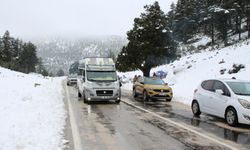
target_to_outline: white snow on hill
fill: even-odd
[[[217,78],[229,78],[236,77],[237,79],[250,80],[250,58],[249,60],[250,52],[250,45],[246,45],[250,42],[247,42],[224,48],[219,50],[215,50],[211,51],[207,50],[201,53],[198,53],[186,56],[168,65],[164,65],[151,69],[151,76],[155,72],[161,70],[168,72],[168,76],[163,80],[170,84],[173,89],[174,95],[173,101],[178,101],[188,105],[191,105],[192,98],[193,92],[201,81],[206,79]],[[241,64],[245,65],[245,68],[240,70],[237,74],[229,74],[228,72],[234,64]],[[130,79],[136,74],[142,75],[142,72],[136,71],[138,72],[128,72],[118,74],[121,76],[125,76]],[[129,84],[124,84],[123,88],[130,90],[132,90],[132,83],[127,83]],[[226,69],[223,75],[220,74],[220,70]],[[225,63],[219,63],[224,62]]]
[[[19,149],[26,150],[58,150],[64,148],[64,133],[64,129],[66,112],[64,108],[62,85],[61,85],[63,78],[44,78],[41,76],[34,74],[25,74],[16,72],[0,67],[0,125],[1,123],[0,132],[0,150],[15,150]]]

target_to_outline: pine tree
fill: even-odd
[[[9,32],[10,31],[6,31],[3,36],[3,41],[2,39],[3,45],[2,56],[2,60],[5,62],[10,62],[12,57],[11,55],[12,47],[13,49],[11,39]]]
[[[60,77],[65,75],[64,71],[61,69],[59,69],[56,75]]]
[[[77,61],[72,64],[71,65],[69,71],[70,74],[77,74],[78,70],[79,62]]]
[[[167,22],[167,18],[163,11],[161,10],[158,2],[156,2],[152,5],[147,5],[144,7],[146,12],[142,13],[139,18],[134,18],[134,26],[127,34],[129,42],[127,46],[123,48],[121,52],[118,56],[116,64],[118,69],[125,71],[140,69],[144,74],[144,76],[149,76],[150,70],[151,68],[171,60],[176,57],[176,48],[171,38],[171,34],[168,27]]]
[[[238,33],[239,39],[240,41],[241,39],[241,32],[242,28],[241,30],[242,20],[242,13],[243,15],[241,4],[236,2],[236,3],[233,4],[233,8],[235,12],[234,14],[236,15],[234,15],[235,21],[235,33]]]
[[[24,72],[25,73],[35,72],[35,66],[37,65],[38,61],[38,59],[36,53],[36,46],[29,42],[30,43],[24,43],[23,47],[23,51],[22,52],[20,55],[19,61],[20,71]]]
[[[48,76],[48,72],[44,66],[43,63],[42,58],[38,58],[38,62],[36,68],[36,72],[43,75],[44,76]]]

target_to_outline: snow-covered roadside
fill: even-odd
[[[247,45],[249,41],[247,42],[232,46],[224,48],[220,50],[209,51],[205,51],[202,53],[198,53],[183,57],[181,59],[174,62],[168,65],[164,65],[151,69],[151,76],[155,72],[161,70],[168,72],[168,76],[164,81],[170,84],[173,89],[174,94],[173,101],[177,101],[189,105],[191,105],[194,90],[195,90],[199,83],[200,84],[202,80],[214,78],[230,78],[235,77],[238,79],[246,80],[250,80],[250,59],[248,58],[250,55],[250,45]],[[228,71],[232,68],[233,64],[242,64],[246,67],[235,74],[229,74]],[[127,76],[129,78],[133,78],[134,75],[140,73],[137,71],[133,72],[120,73],[120,76],[123,75]],[[122,86],[122,88],[132,91],[132,84],[131,82]],[[225,69],[225,72],[222,76],[219,71],[222,70]]]
[[[47,150],[64,149],[64,131],[66,112],[63,101],[63,91],[62,82],[63,78],[46,78],[33,74],[29,74],[29,75],[16,72],[0,67],[0,136],[0,149],[7,150],[15,150],[19,149],[28,150]]]

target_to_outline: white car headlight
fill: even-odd
[[[239,103],[245,108],[250,109],[250,103],[246,100],[242,99],[238,99]]]

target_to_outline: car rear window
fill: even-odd
[[[203,81],[201,85],[203,89],[207,90],[212,91],[214,81],[212,80],[205,80],[207,81]]]

